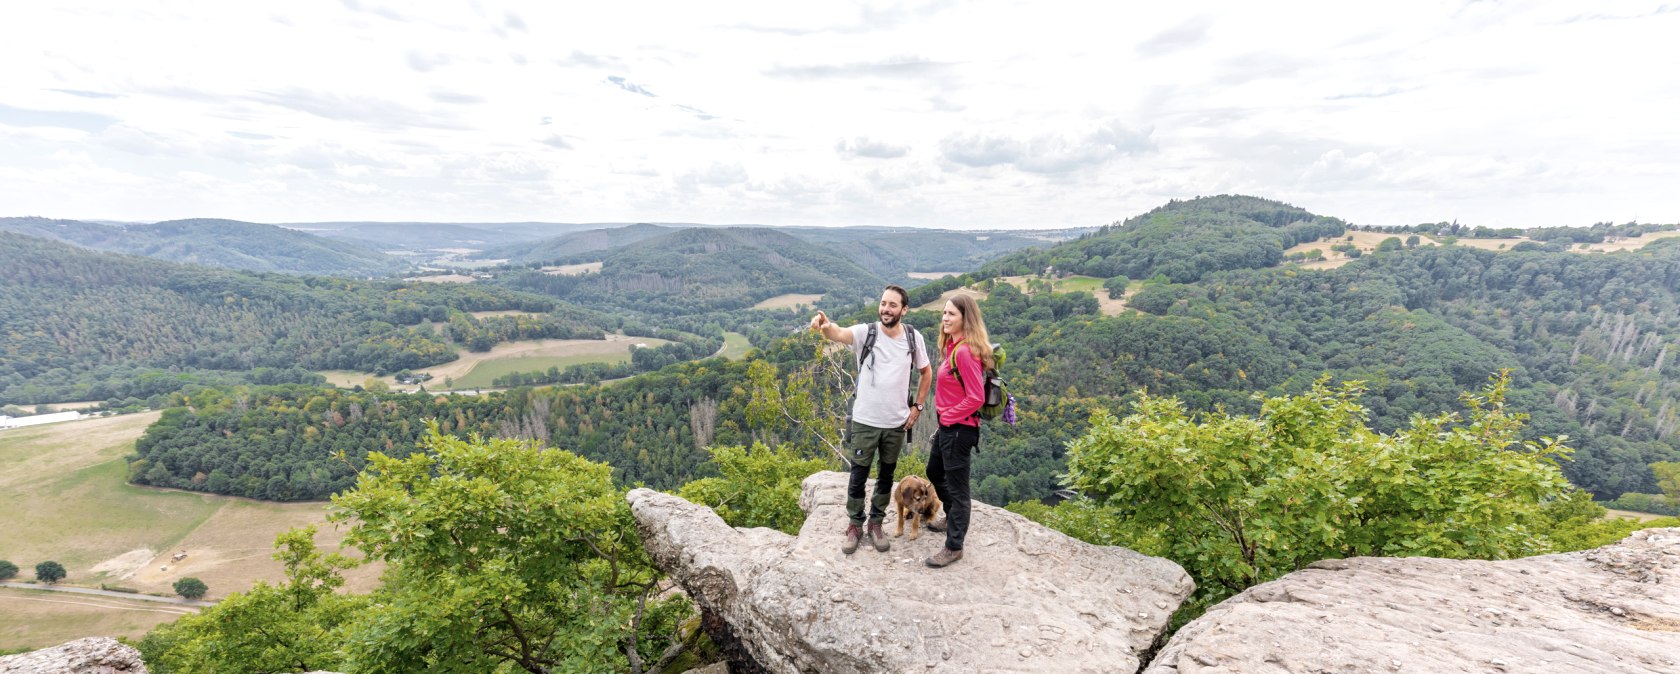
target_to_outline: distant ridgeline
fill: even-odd
[[[202,372],[208,383],[225,383],[250,370],[269,368],[255,383],[318,382],[302,369],[347,369],[384,373],[439,364],[457,358],[455,341],[476,347],[502,340],[541,337],[600,338],[605,329],[617,329],[621,320],[538,296],[492,286],[379,282],[220,270],[90,251],[47,240],[0,231],[0,354],[0,404],[145,398],[180,388]],[[477,319],[460,312],[518,309],[546,313],[538,318],[504,317]],[[449,335],[437,333],[430,322],[450,321]]]
[[[852,303],[876,296],[887,280],[836,254],[788,234],[767,228],[724,227],[683,229],[639,240],[604,253],[601,272],[572,276],[546,274],[532,269],[499,275],[497,281],[515,289],[538,292],[593,308],[619,308],[659,315],[683,315],[748,308],[765,299],[791,293],[826,294],[832,302]]]
[[[273,225],[218,219],[189,219],[146,224],[115,225],[41,218],[0,218],[0,230],[57,240],[92,249],[145,256],[173,262],[256,271],[355,276],[383,276],[402,272],[408,265],[377,250],[347,242],[328,239]]]

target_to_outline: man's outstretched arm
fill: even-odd
[[[839,326],[830,320],[823,311],[819,311],[810,321],[810,330],[821,332],[828,340],[848,345],[853,344],[854,338],[852,331]]]

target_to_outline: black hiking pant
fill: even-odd
[[[979,428],[974,426],[958,424],[951,426],[941,425],[933,438],[927,469],[928,478],[934,485],[946,513],[946,549],[962,550],[970,521],[971,505],[970,477],[972,454],[979,442]]]

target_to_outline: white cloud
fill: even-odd
[[[1088,3],[955,2],[790,4],[754,0],[646,5],[361,0],[287,5],[283,12],[240,3],[211,3],[185,12],[162,0],[20,4],[1,25],[0,204],[13,213],[140,220],[214,215],[250,220],[634,220],[1019,227],[1101,225],[1174,199],[1233,191],[1271,197],[1362,223],[1399,224],[1454,218],[1477,224],[1582,224],[1604,219],[1680,222],[1680,200],[1672,190],[1680,85],[1658,73],[1679,71],[1680,12],[1662,0],[1629,0],[1585,9],[1572,2],[1348,4],[1319,0],[1264,4],[1208,0],[1125,7],[1119,21]]]

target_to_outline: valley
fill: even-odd
[[[994,340],[1005,345],[1019,424],[990,426],[974,465],[975,496],[988,504],[1033,503],[1065,486],[1069,446],[1089,432],[1093,412],[1123,412],[1147,396],[1178,399],[1191,414],[1257,413],[1259,396],[1296,395],[1319,380],[1365,382],[1366,420],[1374,432],[1395,433],[1416,415],[1460,410],[1459,397],[1501,370],[1512,373],[1511,405],[1529,416],[1526,440],[1567,435],[1576,453],[1560,467],[1575,487],[1600,499],[1658,490],[1649,465],[1680,459],[1680,392],[1666,380],[1667,348],[1680,348],[1680,294],[1669,280],[1680,261],[1672,230],[1625,226],[1532,231],[1519,237],[1457,237],[1450,245],[1384,246],[1391,235],[1259,198],[1222,196],[1173,203],[1106,227],[1010,249],[987,234],[712,227],[573,232],[548,249],[555,257],[455,269],[462,283],[261,275],[98,253],[0,232],[0,282],[56,303],[0,301],[27,329],[0,336],[14,357],[0,365],[0,399],[21,409],[63,400],[137,413],[0,432],[0,488],[22,495],[26,515],[0,537],[0,554],[25,566],[50,555],[68,567],[70,584],[109,584],[162,594],[184,573],[208,582],[212,598],[280,576],[272,539],[286,528],[325,521],[324,496],[352,487],[373,452],[408,457],[434,420],[445,437],[528,437],[608,466],[611,484],[673,490],[724,475],[713,450],[762,443],[810,461],[829,461],[820,437],[843,400],[840,371],[811,370],[816,344],[802,326],[816,307],[843,323],[872,321],[881,286],[892,281],[910,288],[913,326],[934,326],[944,301],[958,292],[979,298]],[[53,639],[78,621],[134,636],[169,618],[170,609],[1,591],[5,609],[40,618],[16,640]],[[938,245],[982,258],[962,273],[929,257]],[[347,589],[360,594],[379,586],[373,570],[357,569]],[[327,526],[316,542],[331,551],[343,535]]]

